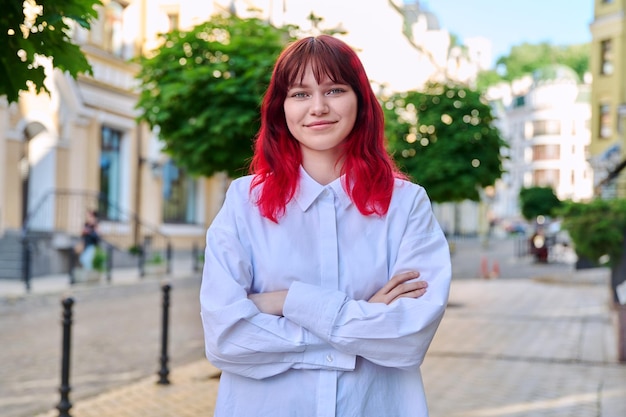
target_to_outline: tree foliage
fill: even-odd
[[[536,70],[542,67],[553,64],[560,64],[565,65],[573,69],[582,80],[585,73],[589,71],[590,44],[586,44],[565,46],[557,46],[545,42],[538,44],[533,44],[525,43],[518,45],[512,47],[509,55],[500,57],[497,61],[497,65],[504,69],[503,79],[510,81],[519,78],[527,74],[531,74]]]
[[[521,212],[525,219],[532,220],[539,216],[553,216],[558,208],[561,206],[561,202],[556,195],[552,187],[546,187],[532,186],[534,187],[522,188],[520,191],[519,196]]]
[[[252,140],[259,128],[259,106],[270,79],[275,60],[287,41],[292,40],[289,35],[291,27],[276,28],[264,21],[256,18],[244,19],[234,16],[213,16],[210,21],[196,26],[187,32],[175,31],[162,35],[162,46],[156,50],[152,56],[141,59],[142,68],[138,76],[141,84],[141,90],[138,106],[141,118],[154,128],[158,126],[159,136],[164,145],[163,151],[171,156],[178,166],[184,168],[192,175],[210,176],[218,171],[225,171],[235,177],[245,173],[245,166],[252,154]]]
[[[478,92],[462,86],[432,84],[423,92],[409,92],[397,94],[384,101],[383,105],[386,121],[386,134],[389,140],[389,146],[399,166],[415,181],[421,184],[428,190],[430,198],[436,202],[452,202],[466,200],[480,201],[479,189],[493,185],[503,172],[501,148],[508,147],[494,124],[494,118],[488,104]]]
[[[9,102],[17,102],[20,91],[28,91],[31,83],[36,92],[48,91],[44,83],[45,77],[44,68],[37,59],[43,57],[51,59],[53,67],[67,72],[75,78],[81,73],[91,73],[91,66],[78,46],[71,41],[72,21],[84,28],[89,29],[91,21],[97,18],[97,12],[93,7],[101,4],[100,0],[25,0],[0,0],[0,46],[0,96],[4,95]]]
[[[626,199],[614,199],[608,200],[596,199],[587,203],[566,201],[558,210],[558,214],[563,217],[562,227],[567,230],[574,244],[577,254],[596,262],[605,255],[609,255],[611,265],[620,260],[623,254],[624,246],[624,238],[626,231]]]
[[[494,70],[484,70],[486,71],[481,71],[477,74],[476,83],[476,89],[479,91],[486,91],[488,87],[492,86],[504,81],[502,76],[498,72]]]
[[[562,46],[555,46],[545,42],[538,44],[523,43],[512,47],[509,55],[500,56],[496,63],[496,69],[483,71],[477,75],[476,88],[480,91],[484,91],[489,87],[503,81],[511,81],[520,78],[548,65],[557,64],[565,65],[575,71],[581,81],[590,68],[590,44],[585,44]]]

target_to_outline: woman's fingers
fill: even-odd
[[[413,271],[397,274],[389,280],[377,293],[368,300],[370,302],[381,302],[387,304],[389,304],[399,298],[417,298],[421,296],[425,293],[428,284],[424,281],[414,280],[420,277],[419,272]]]
[[[424,281],[413,281],[415,282],[404,283],[399,285],[392,290],[388,295],[388,304],[400,298],[418,298],[425,294],[427,289],[428,283]]]

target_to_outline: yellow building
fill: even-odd
[[[591,102],[592,108],[592,119],[591,124],[592,138],[590,149],[595,173],[596,193],[606,196],[626,196],[626,176],[622,173],[614,180],[607,181],[610,172],[614,172],[620,168],[620,163],[626,159],[626,24],[626,0],[595,0],[594,9],[594,20],[590,26],[592,37],[591,69],[593,77]]]
[[[76,80],[48,66],[46,84],[51,94],[22,93],[18,102],[10,105],[0,97],[0,278],[19,278],[22,274],[22,227],[27,224],[32,276],[67,271],[71,253],[80,233],[88,210],[98,210],[102,237],[115,246],[114,262],[134,262],[127,250],[148,244],[151,256],[159,252],[162,259],[166,248],[187,253],[203,249],[206,227],[218,210],[228,179],[219,176],[209,179],[193,179],[160,152],[160,143],[145,125],[136,123],[138,112],[135,108],[138,97],[136,74],[139,68],[128,60],[155,46],[156,34],[176,27],[200,23],[215,12],[213,2],[142,0],[104,0],[97,19],[89,31],[76,27],[72,38],[80,46],[93,68],[93,76],[82,75]]]
[[[417,0],[410,7],[400,0],[380,0],[364,3],[360,0],[280,0],[104,0],[98,18],[89,31],[74,27],[73,40],[80,45],[93,68],[93,76],[82,75],[76,80],[57,70],[48,69],[46,83],[51,95],[22,93],[18,103],[9,104],[0,96],[0,278],[19,278],[22,274],[23,248],[31,250],[31,276],[66,271],[88,210],[98,210],[100,218],[100,230],[104,239],[115,246],[114,263],[135,262],[127,250],[146,244],[152,252],[165,250],[169,244],[174,251],[190,252],[192,248],[203,248],[205,231],[221,205],[229,179],[219,175],[210,179],[189,177],[161,152],[161,143],[145,124],[137,124],[137,66],[128,60],[158,46],[158,34],[177,28],[184,30],[207,20],[219,11],[235,12],[242,17],[261,16],[276,25],[291,23],[299,25],[305,31],[311,29],[310,13],[323,18],[323,28],[345,28],[344,40],[356,48],[373,81],[381,90],[404,91],[417,88],[443,71],[449,76],[475,68],[456,57],[451,69],[448,61],[449,34],[439,28],[435,18],[421,9]],[[22,245],[23,224],[28,229],[29,245]]]

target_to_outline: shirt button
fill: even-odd
[[[332,363],[334,359],[332,355],[330,354],[329,353],[326,357],[326,360],[330,363]]]

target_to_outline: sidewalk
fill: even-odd
[[[432,417],[563,417],[626,417],[626,365],[616,362],[616,340],[615,319],[609,303],[608,270],[600,268],[576,271],[566,265],[532,266],[528,260],[505,266],[524,274],[520,278],[480,279],[469,275],[462,279],[454,277],[448,309],[423,365],[422,370]],[[170,370],[169,385],[158,385],[156,375],[75,403],[69,412],[72,417],[206,417],[212,415],[220,372],[203,359],[190,364]],[[472,251],[483,251],[470,243],[457,250],[465,252],[465,259],[472,259],[471,269],[479,263],[480,253],[467,255]],[[47,278],[48,284],[34,282],[33,293],[52,291],[57,279]],[[116,274],[113,284],[136,281],[129,270],[125,279]],[[60,414],[56,409],[34,417],[55,417]],[[495,245],[493,251],[502,249]]]
[[[65,273],[32,278],[30,284],[30,291],[27,293],[25,283],[21,280],[12,280],[0,279],[0,301],[14,298],[40,296],[50,294],[70,293],[76,291],[81,291],[90,290],[102,286],[118,286],[138,284],[149,279],[154,280],[155,276],[147,275],[141,278],[138,267],[129,267],[127,268],[116,268],[112,271],[111,278],[111,282],[107,282],[106,275],[104,272],[99,282],[78,282],[73,285],[70,284],[70,279],[69,274]],[[172,274],[163,277],[169,280],[173,280],[201,274],[201,272],[193,272],[193,267],[191,258],[187,256],[177,257],[172,258],[172,264],[171,268]]]
[[[158,377],[150,377],[134,384],[104,393],[92,398],[74,404],[69,413],[73,417],[209,417],[213,415],[214,407],[219,379],[219,370],[210,365],[207,360],[203,360],[172,370],[169,376],[170,385],[157,385]],[[59,417],[59,411],[52,410],[35,417]]]

